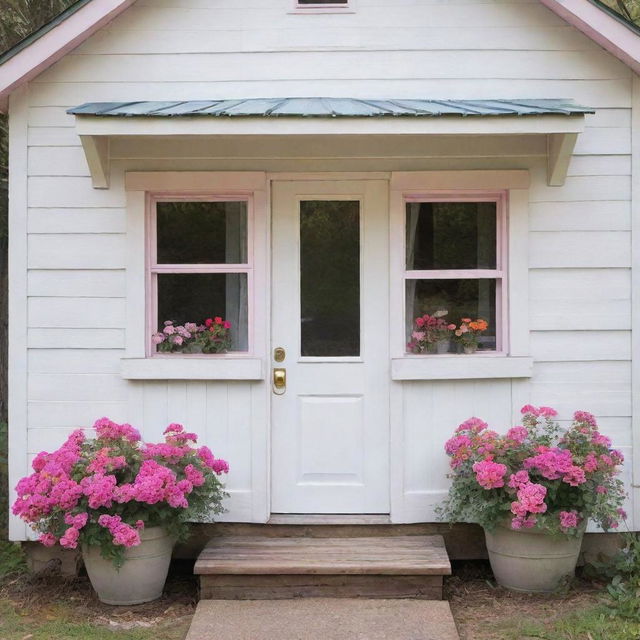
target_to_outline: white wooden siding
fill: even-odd
[[[631,71],[534,0],[359,0],[356,13],[347,15],[291,15],[289,0],[138,0],[136,5],[30,84],[27,132],[23,133],[28,169],[28,267],[15,260],[14,283],[24,278],[28,299],[27,345],[19,331],[12,333],[15,354],[28,347],[29,376],[24,399],[13,391],[15,417],[28,408],[26,445],[16,438],[14,476],[27,456],[57,445],[71,430],[105,415],[137,424],[152,441],[170,421],[184,422],[220,455],[230,459],[231,520],[252,520],[266,498],[268,479],[251,473],[259,459],[267,456],[266,440],[257,443],[252,426],[266,417],[252,413],[254,395],[265,393],[261,384],[216,382],[122,382],[118,376],[118,362],[124,352],[126,323],[126,219],[123,180],[124,170],[198,170],[343,171],[512,168],[530,169],[530,269],[531,353],[536,361],[531,381],[398,382],[404,419],[400,461],[394,479],[395,520],[428,520],[446,488],[443,444],[456,424],[473,414],[482,416],[500,430],[512,423],[524,402],[557,405],[565,417],[577,407],[595,412],[616,443],[630,453],[634,442],[631,431]],[[256,140],[167,142],[114,141],[112,188],[107,191],[94,190],[68,107],[88,101],[195,99],[298,95],[445,98],[570,98],[598,109],[580,135],[565,187],[546,187],[544,140],[533,138],[478,140],[404,140],[391,151],[375,140],[302,143],[294,148],[283,139],[256,146]],[[26,239],[20,221],[14,215],[14,248]]]

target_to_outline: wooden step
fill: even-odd
[[[302,537],[268,538],[252,536],[224,536],[210,540],[195,564],[195,573],[200,576],[201,598],[234,599],[273,599],[299,597],[350,597],[442,599],[443,576],[452,573],[442,536],[404,536],[329,538],[310,538]]]

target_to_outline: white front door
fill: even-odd
[[[355,181],[308,181],[274,182],[272,206],[272,385],[277,368],[287,375],[285,388],[272,387],[272,513],[389,513],[389,389],[388,272],[388,183],[380,180]],[[276,349],[284,349],[284,361],[276,362]]]

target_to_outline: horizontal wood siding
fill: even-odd
[[[158,439],[168,422],[184,422],[220,455],[231,460],[229,520],[251,520],[269,482],[251,472],[267,447],[252,440],[252,426],[268,417],[254,413],[263,389],[256,383],[173,381],[124,382],[119,375],[120,358],[125,354],[126,310],[126,205],[124,170],[373,171],[447,169],[530,169],[532,177],[529,224],[531,354],[536,359],[531,381],[490,380],[395,383],[402,417],[400,473],[394,478],[398,520],[430,520],[447,486],[443,445],[456,424],[472,415],[482,416],[500,431],[517,419],[519,407],[527,401],[557,406],[565,419],[577,407],[595,412],[618,446],[631,453],[631,71],[535,0],[359,0],[354,14],[294,15],[289,0],[140,0],[128,11],[33,82],[29,91],[28,132],[27,290],[28,298],[28,455],[56,446],[71,430],[105,415],[137,424],[149,440]],[[135,141],[114,140],[112,188],[93,190],[82,147],[66,109],[87,101],[179,100],[300,95],[442,98],[570,98],[597,109],[579,138],[564,187],[547,187],[544,139],[530,137],[484,140],[404,139],[391,148],[377,140],[303,140],[292,146],[285,137],[256,145],[256,140]]]

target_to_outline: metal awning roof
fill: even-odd
[[[593,109],[577,105],[573,101],[564,99],[475,100],[373,99],[311,97],[313,98],[261,98],[226,100],[118,102],[100,103],[87,103],[68,110],[69,114],[80,116],[121,117],[322,117],[347,118],[378,117],[495,116],[581,115],[594,113]]]

